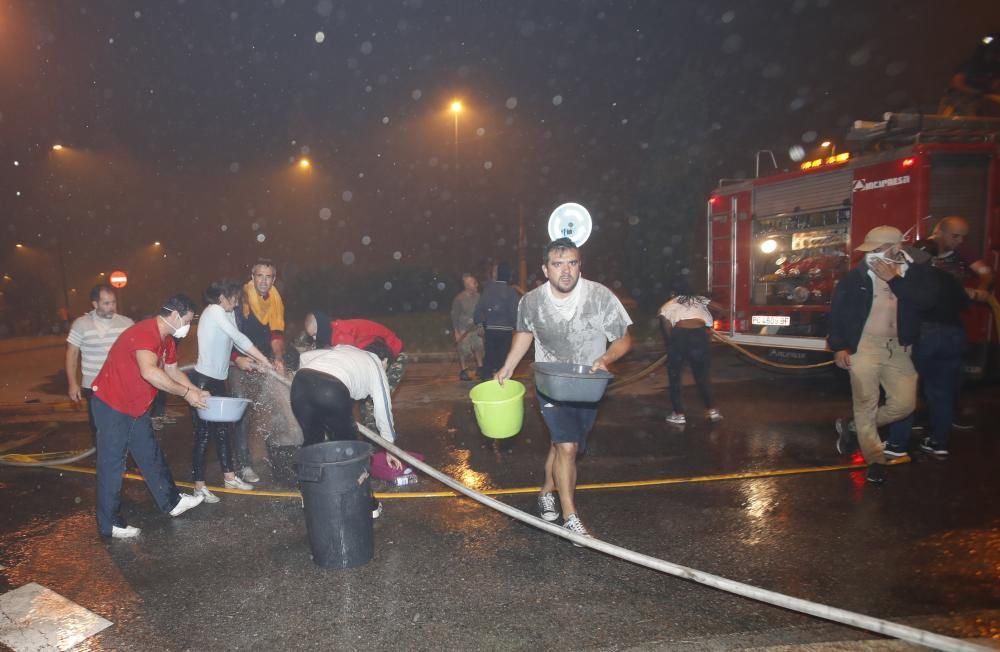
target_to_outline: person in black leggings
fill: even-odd
[[[330,440],[337,441],[357,439],[357,432],[352,413],[354,402],[346,385],[338,378],[330,374],[312,369],[300,369],[295,375],[291,390],[291,401],[293,412],[303,431],[303,447]]]
[[[705,407],[706,418],[712,422],[722,420],[722,414],[714,407],[710,376],[710,330],[713,324],[713,317],[710,310],[725,311],[707,297],[695,294],[685,280],[679,280],[674,283],[674,297],[662,306],[659,313],[668,339],[667,354],[667,367],[669,383],[669,392],[673,410],[666,418],[667,422],[676,425],[683,425],[687,422],[682,397],[682,376],[685,365],[690,365],[696,385]]]
[[[353,415],[354,401],[372,397],[374,405],[375,420],[380,436],[391,442],[396,440],[392,416],[390,390],[385,370],[392,355],[384,340],[377,338],[363,350],[349,345],[339,345],[331,349],[319,349],[301,354],[301,365],[292,382],[290,397],[292,411],[303,432],[303,446],[315,445],[327,441],[355,440],[358,434]],[[390,454],[386,454],[387,462],[393,468],[402,468],[401,462]],[[373,498],[373,517],[377,518],[381,511],[381,505]]]
[[[195,369],[189,376],[192,383],[200,389],[206,390],[214,397],[230,396],[226,389],[226,380],[229,370],[231,353],[234,346],[242,354],[263,368],[272,368],[268,358],[255,346],[249,338],[238,330],[233,313],[238,304],[241,289],[238,284],[224,281],[215,281],[205,290],[204,297],[207,305],[199,320],[198,335],[199,354]],[[194,494],[203,498],[205,503],[217,503],[220,499],[207,488],[205,482],[205,454],[210,440],[215,442],[216,451],[224,478],[224,486],[229,489],[252,490],[253,486],[235,475],[228,433],[229,423],[203,421],[195,410],[191,411],[194,430],[194,439],[192,457],[192,473],[195,486]]]

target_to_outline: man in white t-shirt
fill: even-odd
[[[117,314],[117,295],[113,287],[106,284],[99,284],[90,291],[90,298],[93,310],[78,318],[73,322],[67,340],[65,367],[68,384],[68,396],[74,403],[86,398],[90,414],[91,384],[103,365],[111,347],[121,333],[133,324],[132,320],[122,315]],[[79,379],[82,371],[82,383]]]
[[[627,329],[632,322],[618,298],[604,285],[581,278],[581,258],[579,249],[569,238],[559,238],[545,247],[542,270],[548,282],[526,294],[518,305],[517,324],[510,351],[503,366],[494,376],[501,384],[512,376],[516,367],[534,341],[536,362],[559,362],[589,365],[593,371],[603,370],[630,350],[632,341]],[[550,434],[551,444],[545,465],[545,479],[538,501],[541,518],[554,522],[559,516],[553,491],[557,492],[564,519],[564,527],[574,533],[589,536],[578,515],[574,500],[577,454],[585,448],[587,436],[596,419],[597,403],[565,403],[554,400],[538,392],[542,415]]]

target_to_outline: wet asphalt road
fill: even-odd
[[[375,558],[362,568],[324,571],[311,562],[299,499],[223,495],[218,505],[203,505],[175,520],[157,513],[142,482],[127,481],[123,492],[126,518],[144,531],[137,541],[103,541],[96,534],[93,517],[93,476],[68,472],[0,467],[0,593],[36,581],[115,623],[78,649],[715,649],[873,639],[877,636],[746,600],[571,545],[463,498],[386,499],[384,515],[375,524]],[[972,388],[964,405],[977,428],[955,433],[950,461],[940,462],[915,454],[913,463],[893,467],[885,487],[866,486],[860,470],[580,492],[577,502],[582,518],[596,536],[630,549],[764,588],[961,637],[1000,637],[1000,430],[992,416],[996,388]],[[697,419],[684,430],[667,425],[663,370],[607,399],[578,470],[580,483],[690,477],[834,465],[845,461],[834,453],[831,422],[850,405],[845,382],[827,373],[804,378],[767,374],[721,353],[715,369],[717,400],[726,420],[713,426]],[[524,430],[513,439],[498,443],[481,437],[465,394],[470,385],[453,382],[457,366],[412,364],[395,399],[401,446],[426,454],[428,463],[476,488],[538,486],[548,441],[530,390]],[[62,422],[57,431],[23,448],[30,451],[83,449],[90,435],[78,415],[6,410],[0,447],[42,427],[42,418]],[[171,407],[180,418],[160,435],[177,480],[187,479],[191,428],[179,405]],[[532,494],[501,497],[514,507],[534,511]],[[412,489],[442,489],[426,477]],[[263,487],[279,489],[265,465]],[[210,462],[209,483],[219,482],[217,466]],[[690,414],[699,403],[689,391]],[[624,375],[642,367],[633,361]]]

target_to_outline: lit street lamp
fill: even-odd
[[[459,138],[458,134],[459,116],[463,109],[462,102],[456,99],[451,102],[450,109],[454,117],[454,177],[455,181],[453,195],[454,217],[457,230],[459,221],[459,200],[458,202],[460,178],[459,177],[459,167],[458,146]]]
[[[450,110],[454,116],[454,165],[457,171],[458,165],[458,133],[459,115],[463,109],[462,103],[458,100],[453,100],[450,106]]]

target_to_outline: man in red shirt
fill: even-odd
[[[97,429],[97,505],[96,514],[99,534],[115,538],[132,538],[140,533],[139,528],[128,525],[119,513],[121,485],[127,454],[131,453],[159,509],[175,517],[202,502],[202,498],[179,493],[153,432],[149,409],[159,389],[182,397],[194,408],[205,407],[208,393],[196,387],[177,366],[175,337],[182,338],[188,333],[196,305],[185,295],[176,295],[166,301],[156,317],[139,322],[125,330],[111,348],[104,365],[92,384],[94,421]]]
[[[390,393],[394,393],[403,375],[407,362],[407,355],[403,351],[403,343],[395,333],[383,325],[373,321],[363,319],[333,320],[324,312],[315,310],[308,313],[304,320],[304,330],[308,336],[315,338],[317,349],[345,344],[364,349],[377,339],[382,339],[388,346],[392,355],[386,373],[389,385]],[[362,402],[360,410],[362,423],[373,431],[377,428],[372,400],[370,397]]]

